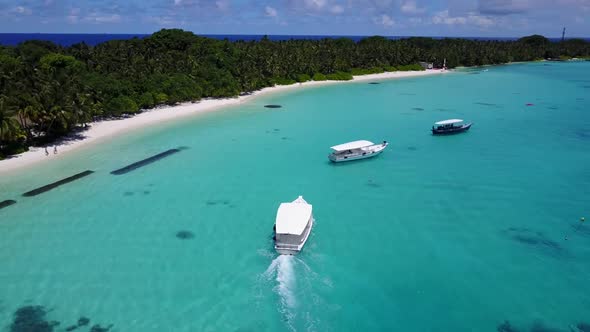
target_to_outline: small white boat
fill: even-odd
[[[334,146],[330,148],[334,151],[327,157],[333,162],[339,162],[355,160],[368,158],[376,156],[380,154],[387,147],[388,143],[385,141],[379,144],[376,144],[370,141],[364,140],[360,140]]]
[[[309,236],[314,222],[312,211],[312,206],[305,201],[302,196],[300,196],[291,203],[281,203],[278,209],[275,224],[275,249],[279,254],[288,255],[294,255],[301,251]]]

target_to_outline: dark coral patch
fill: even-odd
[[[185,240],[194,238],[195,234],[191,232],[186,230],[181,230],[176,233],[176,237],[182,240]]]
[[[584,236],[590,236],[590,225],[585,225],[581,223],[577,223],[577,224],[571,226],[574,232],[577,233],[578,233]]]
[[[374,180],[368,180],[366,184],[368,187],[375,188],[380,188],[382,187],[381,184],[378,183],[373,181]]]
[[[410,145],[407,149],[407,150],[412,151],[416,151],[417,149],[417,147],[411,146]]]
[[[367,84],[374,85],[378,85],[381,83],[377,82],[370,82]]]
[[[532,328],[531,326],[530,332],[564,332],[560,329],[554,328],[545,326],[543,323],[539,322],[534,322]]]
[[[89,324],[90,323],[90,319],[86,317],[83,317],[83,316],[79,318],[77,324],[79,326],[85,326]]]
[[[56,325],[59,325],[59,322],[51,321],[46,321],[45,318],[47,312],[43,306],[25,306],[18,309],[14,314],[13,322],[10,326],[10,332],[53,332]]]
[[[587,131],[589,130],[581,129],[575,131],[575,135],[576,137],[581,139],[584,140],[590,139],[590,133]]]
[[[269,105],[264,105],[265,108],[282,108],[282,105],[274,104],[267,104]]]
[[[214,206],[220,204],[226,206],[227,206],[231,204],[231,201],[227,200],[209,200],[205,203],[210,206]]]
[[[475,104],[483,106],[494,107],[499,107],[499,105],[497,104],[492,103],[480,102],[476,102]]]
[[[412,108],[412,110],[419,111],[424,111],[424,108],[417,107],[413,107],[415,108]]]
[[[541,232],[534,231],[527,228],[516,228],[512,227],[503,231],[503,233],[513,240],[522,244],[540,249],[548,250],[553,253],[558,253],[560,254],[564,252],[564,250],[560,244],[548,238]]]
[[[511,325],[509,321],[503,321],[505,322],[501,324],[497,327],[497,331],[500,332],[518,332],[519,330],[515,328]]]
[[[90,332],[107,332],[111,329],[113,325],[110,325],[106,327],[103,327],[97,324],[97,325],[92,326],[92,329],[91,327]]]

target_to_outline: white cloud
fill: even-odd
[[[174,0],[174,5],[177,6],[183,6],[187,7],[192,6],[198,4],[198,1],[196,0]]]
[[[70,11],[68,16],[66,16],[66,18],[70,24],[71,23],[74,24],[78,22],[79,21],[80,9],[78,8],[72,8]]]
[[[304,4],[308,9],[317,10],[321,10],[326,6],[327,2],[326,0],[304,0]]]
[[[464,16],[451,16],[448,10],[438,12],[432,16],[432,23],[436,24],[455,25],[473,25],[485,28],[495,25],[495,20],[487,16],[483,16],[472,13],[468,13]]]
[[[449,12],[449,10],[446,10],[435,13],[432,18],[432,22],[435,24],[445,24],[449,25],[460,24],[465,24],[466,20],[462,17],[450,17]]]
[[[278,13],[277,10],[272,7],[268,6],[266,6],[265,9],[265,15],[269,17],[277,17]]]
[[[387,27],[393,26],[395,23],[393,19],[389,16],[385,14],[382,14],[381,16],[374,19],[374,23],[380,25]]]
[[[116,23],[121,22],[122,17],[118,14],[105,14],[97,12],[93,12],[88,15],[82,18],[82,20],[86,22],[98,24],[105,23]]]
[[[340,14],[344,12],[344,8],[341,6],[339,5],[335,5],[330,8],[330,12],[334,14]]]
[[[495,21],[489,17],[477,15],[469,15],[467,20],[471,23],[480,27],[486,28],[495,25]]]
[[[12,12],[21,15],[30,15],[32,14],[32,10],[29,8],[22,6],[17,6],[13,8]]]
[[[479,12],[486,14],[497,15],[505,15],[512,14],[521,13],[525,12],[534,7],[533,1],[529,0],[479,0]]]
[[[230,4],[229,0],[217,0],[215,3],[217,9],[221,10],[222,11],[226,11],[230,8]]]
[[[146,22],[155,24],[160,27],[174,27],[174,26],[179,24],[179,23],[174,17],[168,16],[148,16],[144,18],[145,23]]]
[[[426,10],[425,8],[421,8],[417,6],[416,1],[412,0],[410,0],[402,3],[400,9],[402,13],[413,15],[420,14],[424,13]]]
[[[581,9],[582,11],[586,12],[590,11],[590,0],[557,0],[557,4],[560,5],[570,6],[577,9]]]

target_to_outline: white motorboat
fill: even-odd
[[[376,144],[370,141],[364,140],[359,140],[330,147],[334,151],[327,157],[333,162],[339,162],[355,160],[368,158],[376,156],[383,152],[383,151],[388,145],[387,141],[383,141],[381,144]]]
[[[314,222],[312,211],[312,206],[305,201],[302,196],[300,196],[290,203],[281,203],[277,212],[275,227],[275,249],[279,254],[288,255],[294,255],[301,251],[309,236]]]

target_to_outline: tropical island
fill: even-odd
[[[395,40],[379,37],[369,37],[357,42],[345,38],[335,39],[275,41],[264,38],[259,41],[239,41],[233,42],[202,37],[180,29],[164,29],[144,39],[116,40],[106,42],[93,47],[80,43],[65,48],[50,42],[31,40],[14,47],[0,45],[0,158],[24,152],[31,146],[46,144],[66,135],[95,120],[130,115],[158,106],[198,101],[204,98],[222,98],[239,96],[268,87],[310,81],[351,80],[353,76],[387,72],[423,70],[419,62],[432,63],[433,68],[488,65],[548,59],[588,58],[590,54],[590,42],[580,39],[570,39],[555,43],[540,35],[524,37],[514,41],[479,41],[455,38],[438,39],[417,37]]]

